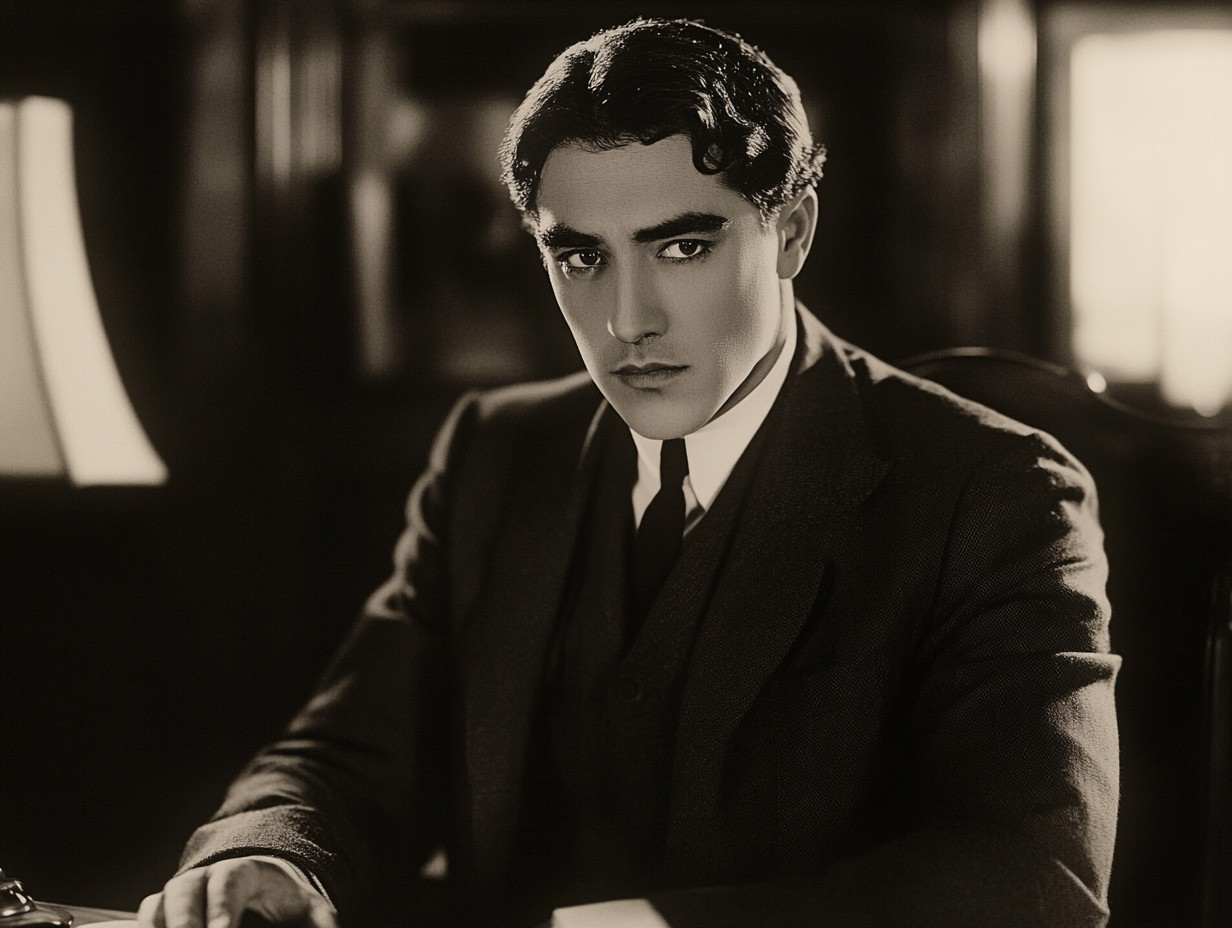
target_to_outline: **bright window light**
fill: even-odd
[[[1232,30],[1192,29],[1084,36],[1073,45],[1071,64],[1071,292],[1074,314],[1074,350],[1080,365],[1102,371],[1112,380],[1158,382],[1167,401],[1212,415],[1232,400]]]

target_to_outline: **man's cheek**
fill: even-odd
[[[601,358],[602,348],[606,338],[605,323],[592,312],[588,312],[586,308],[571,304],[566,304],[562,307],[562,313],[582,357],[590,368],[592,359],[597,362]]]

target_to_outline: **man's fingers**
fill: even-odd
[[[164,888],[162,905],[164,928],[204,928],[205,889],[210,868],[204,868],[199,870],[191,870],[169,881]]]
[[[206,928],[234,928],[249,902],[261,895],[262,884],[258,868],[259,864],[241,859],[225,861],[212,865],[205,891],[205,912]]]
[[[335,911],[331,905],[323,899],[313,902],[308,913],[306,921],[310,928],[339,928]]]
[[[140,928],[165,928],[163,909],[163,893],[159,892],[145,897],[140,904],[137,914],[137,920]]]
[[[337,928],[336,916],[329,902],[308,884],[307,879],[295,879],[281,863],[255,858],[238,858],[220,862],[186,872],[168,882],[162,893],[151,895],[142,901],[138,914],[139,928],[236,928],[246,910],[251,909],[273,924],[292,925],[306,923],[315,928]]]
[[[317,919],[326,918],[320,923],[323,928],[336,928],[332,908],[327,901],[303,879],[297,879],[288,872],[289,865],[257,858],[221,862],[213,866],[206,894],[208,918],[206,928],[235,928],[246,909],[255,912],[272,924],[287,925],[317,924]],[[324,916],[315,913],[318,906],[325,912]]]

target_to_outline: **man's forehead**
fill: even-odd
[[[721,217],[725,221],[747,214],[759,216],[755,207],[725,185],[716,175],[704,174],[696,169],[687,137],[674,136],[649,145],[634,143],[610,149],[593,150],[574,145],[559,146],[548,156],[542,169],[536,202],[536,236],[556,227],[563,227],[598,238],[633,237],[641,231],[655,228],[684,216]]]

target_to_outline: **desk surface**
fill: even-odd
[[[108,928],[121,928],[120,922],[127,928],[134,928],[136,916],[134,912],[128,912],[52,903],[47,903],[48,906],[71,913],[73,917],[73,928],[90,925],[108,926]],[[239,928],[271,928],[268,922],[255,913],[246,911]]]
[[[117,921],[134,921],[136,917],[135,913],[62,904],[50,902],[46,905],[72,913],[74,927]]]

